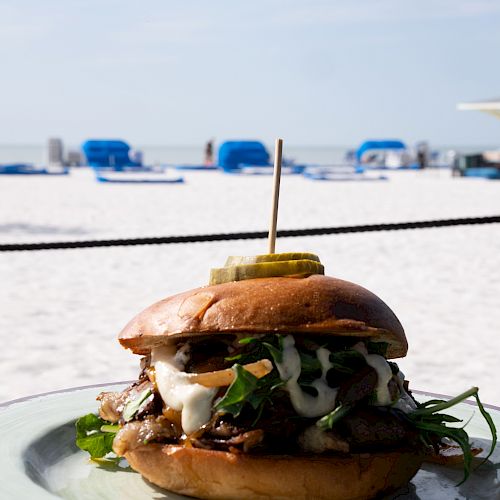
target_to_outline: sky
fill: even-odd
[[[424,140],[436,145],[500,145],[500,121],[483,113],[456,111],[456,103],[500,96],[500,1],[496,0],[265,0],[240,1],[230,0],[0,0],[0,144],[40,144],[53,135],[75,145],[88,138],[123,138],[136,145],[197,145],[209,139],[259,138],[269,143],[279,136],[294,145],[354,145],[367,138],[399,137],[409,142]]]

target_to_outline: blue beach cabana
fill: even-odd
[[[88,165],[95,168],[112,168],[115,170],[121,170],[127,167],[142,167],[141,162],[135,161],[130,157],[131,148],[125,141],[119,140],[88,140],[82,144],[82,150],[85,156]]]
[[[389,139],[383,140],[368,140],[362,143],[356,151],[356,161],[358,165],[362,165],[371,168],[397,168],[395,169],[417,167],[411,164],[411,156],[407,147],[401,140]]]
[[[258,141],[226,141],[219,146],[218,153],[218,164],[223,170],[228,171],[235,170],[246,166],[257,167],[266,167],[270,166],[270,155],[262,142]]]
[[[357,161],[361,163],[368,156],[373,153],[390,150],[395,150],[397,151],[406,150],[406,145],[402,141],[398,140],[368,140],[363,142],[356,152],[356,157]]]

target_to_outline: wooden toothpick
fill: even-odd
[[[268,253],[271,254],[275,253],[276,235],[277,221],[279,200],[279,196],[281,172],[282,153],[283,139],[277,138],[275,142],[274,170],[273,181],[273,189],[272,210],[268,240]]]

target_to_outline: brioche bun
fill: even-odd
[[[298,335],[308,335],[351,336],[389,343],[387,359],[406,356],[408,346],[403,328],[392,310],[377,296],[359,285],[346,281],[321,275],[313,275],[306,278],[294,278],[280,277],[245,280],[203,287],[169,297],[152,305],[132,319],[119,335],[120,344],[138,354],[148,354],[152,348],[184,338],[212,334],[231,334],[292,333]]]
[[[325,456],[260,456],[184,447],[176,445],[149,444],[126,453],[125,457],[131,466],[151,482],[173,492],[205,499],[250,500],[272,499],[277,500],[313,499],[318,500],[358,500],[379,497],[380,494],[394,491],[405,485],[417,472],[422,462],[422,457],[412,452],[391,452],[351,455],[347,457]]]

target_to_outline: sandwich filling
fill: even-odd
[[[343,455],[398,450],[427,455],[440,463],[463,461],[465,482],[470,472],[473,456],[483,450],[471,447],[468,436],[458,418],[441,412],[473,396],[492,433],[491,448],[486,460],[496,447],[496,427],[479,399],[477,386],[449,400],[433,400],[419,404],[413,397],[403,374],[395,363],[384,358],[388,344],[350,337],[337,337],[269,334],[255,336],[215,335],[184,340],[177,344],[158,347],[142,359],[139,379],[123,391],[101,393],[99,415],[87,414],[76,422],[77,445],[90,453],[92,459],[109,458],[112,451],[118,458],[135,449],[151,443],[168,444],[234,453],[249,453],[257,455],[307,455],[330,454]],[[459,446],[453,449],[452,440]]]
[[[138,381],[121,393],[101,393],[100,418],[118,425],[112,448],[119,456],[149,442],[168,443],[240,453],[343,453],[362,452],[377,449],[415,448],[420,446],[418,431],[405,416],[417,408],[402,374],[396,364],[386,360],[383,355],[387,347],[384,343],[363,342],[353,338],[304,337],[289,334],[242,337],[216,336],[186,341],[180,344],[157,347],[142,361],[143,369]]]

